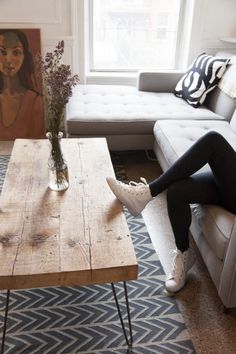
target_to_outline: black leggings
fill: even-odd
[[[190,204],[193,203],[221,205],[231,212],[236,214],[236,152],[226,140],[217,132],[211,131],[202,137],[187,151],[165,172],[158,178],[149,184],[152,196],[155,197],[167,188],[167,200],[168,212],[175,238],[177,248],[183,252],[188,249],[189,245],[188,233],[191,222],[191,213]],[[204,173],[196,172],[207,163],[210,165],[211,171]]]

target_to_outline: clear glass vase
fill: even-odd
[[[63,156],[61,149],[61,139],[64,133],[60,132],[59,131],[58,135],[54,135],[50,132],[49,131],[46,135],[50,143],[51,152],[48,161],[49,186],[50,189],[54,191],[62,191],[66,190],[69,186],[69,179],[68,168]]]

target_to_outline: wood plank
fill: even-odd
[[[109,274],[111,268],[113,273],[113,279],[115,274],[120,281],[124,276],[124,272],[130,272],[129,278],[137,276],[137,269],[136,258],[129,231],[125,217],[120,203],[114,196],[106,182],[106,176],[114,176],[114,172],[106,142],[102,139],[81,139],[75,142],[76,144],[73,150],[73,154],[68,155],[67,162],[74,166],[79,163],[77,170],[80,170],[80,174],[82,178],[79,182],[82,187],[81,195],[85,197],[83,201],[84,216],[89,233],[91,248],[91,265],[93,280],[100,282],[112,277]],[[66,156],[66,149],[63,150]],[[81,159],[75,157],[79,155]],[[121,263],[124,268],[120,267]],[[75,152],[78,148],[79,152]],[[132,269],[131,265],[135,265]]]
[[[105,177],[114,173],[105,139],[63,139],[62,145],[64,156],[68,164],[70,183],[69,190],[60,193],[52,191],[48,188],[48,176],[47,161],[49,153],[49,145],[47,140],[16,140],[6,176],[0,201],[0,289],[9,288],[22,288],[55,285],[71,285],[78,284],[83,285],[133,279],[137,278],[137,263],[130,235],[121,204],[116,199],[108,187]]]
[[[89,217],[90,223],[91,247],[91,264],[93,279],[94,282],[109,282],[123,280],[128,280],[137,278],[137,273],[136,258],[130,234],[123,211],[118,201],[113,199],[110,203],[103,202],[98,205],[94,199],[89,199],[90,207],[89,206],[90,213]]]

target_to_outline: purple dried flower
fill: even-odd
[[[44,84],[44,88],[45,94],[44,94],[46,110],[46,114],[48,122],[48,130],[52,133],[57,135],[60,129],[60,126],[63,119],[63,114],[65,106],[68,102],[72,94],[72,88],[79,83],[79,75],[72,75],[70,65],[61,64],[61,60],[64,52],[64,41],[59,41],[55,48],[53,52],[46,53],[44,60],[41,55],[38,55],[36,59],[36,63],[39,70],[42,74]]]

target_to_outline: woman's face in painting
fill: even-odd
[[[10,33],[5,33],[0,35],[0,71],[4,76],[11,77],[15,76],[20,69],[24,60],[24,49],[22,44],[16,34],[9,32]]]

